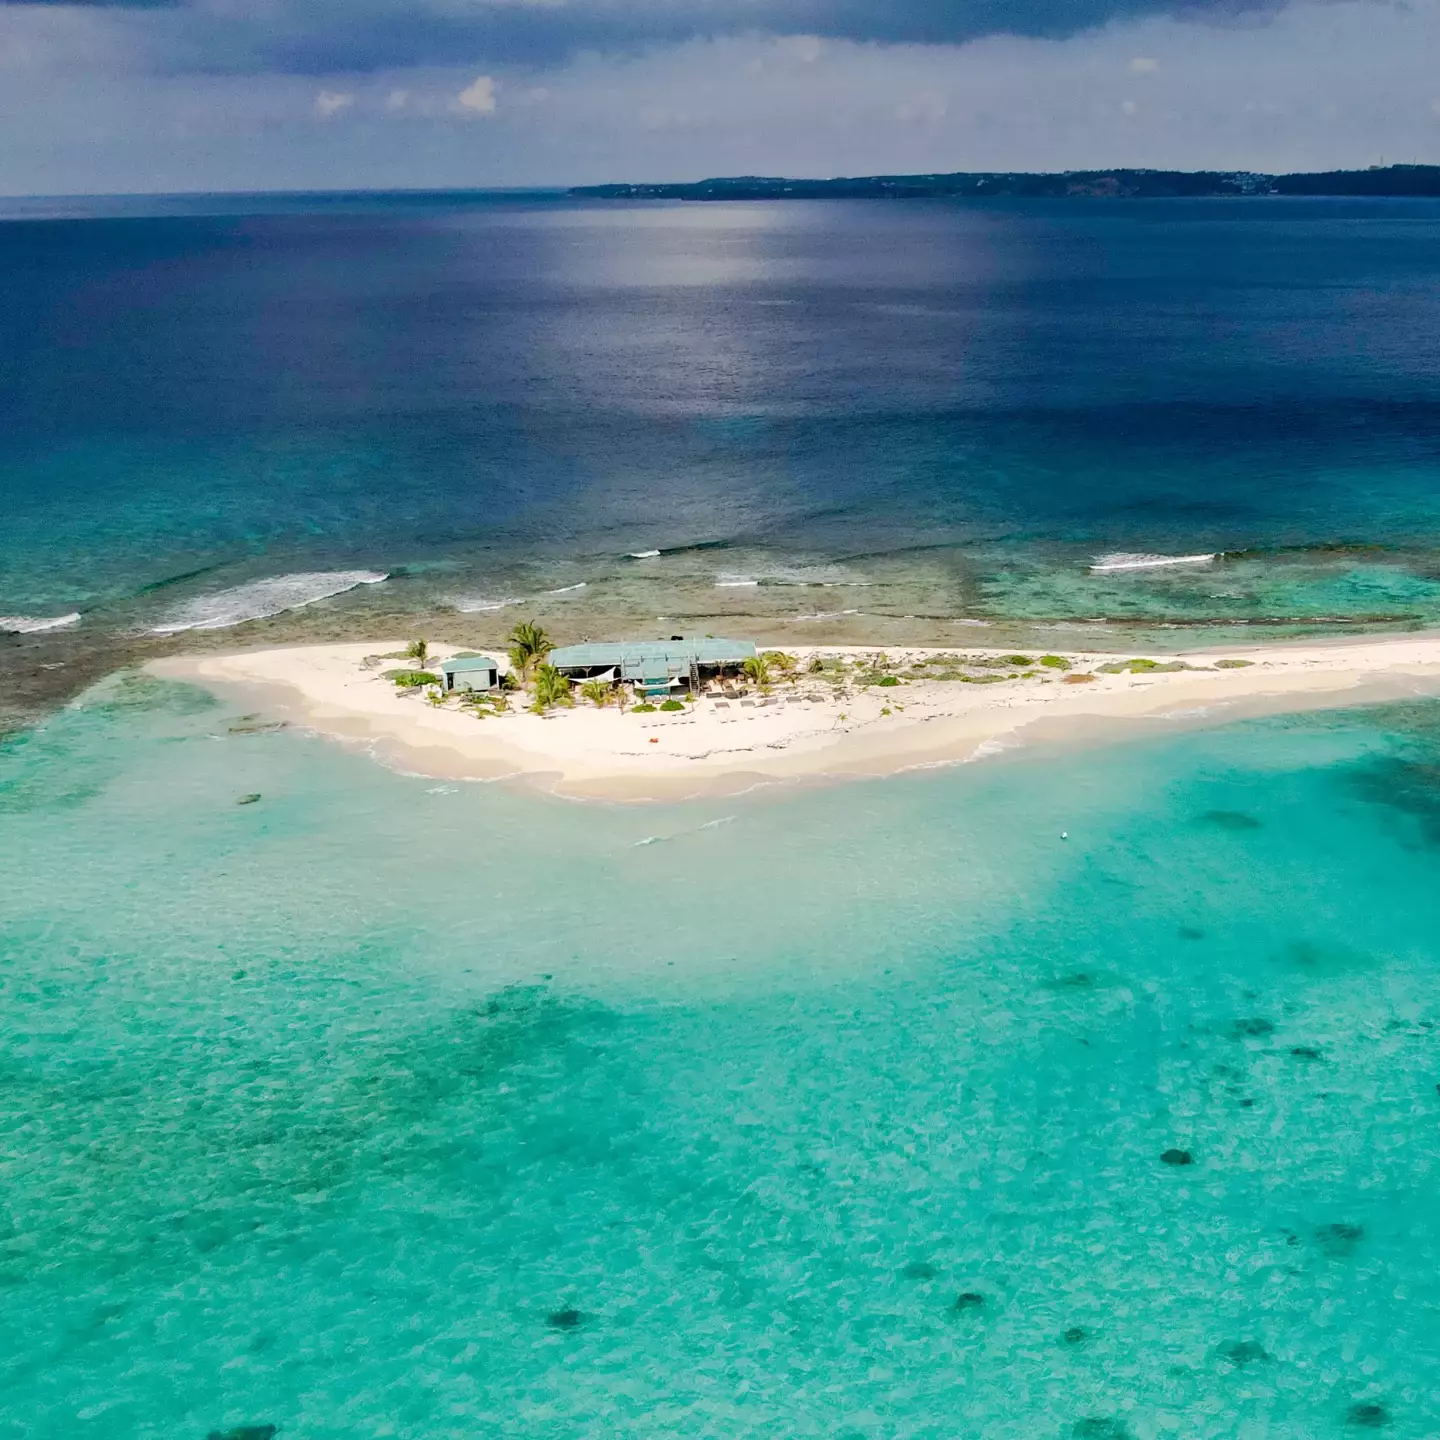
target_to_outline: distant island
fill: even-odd
[[[716,178],[686,183],[625,183],[572,187],[568,193],[579,198],[618,199],[745,200],[828,198],[1068,198],[1142,198],[1268,196],[1440,197],[1440,165],[1413,165],[1275,175],[1244,171],[1184,171],[1121,169],[1043,173],[1007,172],[967,172],[812,179],[748,176]]]

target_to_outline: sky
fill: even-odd
[[[102,0],[86,4],[0,2],[0,195],[330,188],[540,186],[746,174],[816,175],[1138,166],[1279,171],[1440,160],[1440,0],[815,0]]]

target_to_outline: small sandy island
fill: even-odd
[[[1293,644],[1144,658],[1077,652],[1060,654],[825,647],[792,650],[795,671],[741,697],[707,693],[672,713],[599,708],[580,698],[543,716],[528,712],[520,695],[504,714],[482,713],[455,700],[432,706],[421,691],[399,689],[384,673],[401,641],[324,645],[157,660],[150,672],[206,686],[258,712],[364,748],[385,763],[426,776],[482,780],[519,779],[571,797],[640,801],[732,793],[766,783],[877,775],[976,759],[1031,741],[1096,741],[1152,731],[1155,723],[1211,724],[1245,716],[1440,693],[1440,635]],[[437,646],[430,665],[455,653],[455,647]]]

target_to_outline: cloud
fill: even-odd
[[[1160,67],[1158,59],[1148,57],[1135,57],[1130,60],[1128,68],[1132,73],[1156,73]]]
[[[497,110],[494,79],[487,75],[480,75],[468,86],[457,95],[455,103],[462,112],[479,116],[491,115]]]
[[[83,0],[79,8],[122,17],[145,27],[161,66],[175,70],[215,73],[355,74],[421,66],[537,67],[554,65],[586,53],[636,54],[697,39],[750,35],[781,37],[791,57],[807,64],[820,60],[828,41],[892,44],[955,45],[998,34],[1058,39],[1121,20],[1162,14],[1232,20],[1240,15],[1281,11],[1288,0],[912,0],[898,4],[893,0],[345,0]],[[23,0],[0,0],[0,11],[35,8]],[[45,0],[51,10],[65,10],[65,0]]]
[[[591,50],[545,65],[503,65],[455,53],[434,65],[389,64],[373,70],[258,71],[213,63],[227,46],[200,45],[188,29],[200,5],[229,6],[249,20],[256,0],[187,0],[187,9],[149,11],[5,4],[0,4],[0,142],[0,193],[546,185],[750,173],[820,175],[971,169],[1066,169],[1128,164],[1184,168],[1323,169],[1397,159],[1433,160],[1440,145],[1433,57],[1440,49],[1440,0],[1413,0],[1405,7],[1347,0],[1291,4],[1264,24],[1220,25],[1215,12],[1121,20],[1063,39],[995,36],[959,44],[887,44],[820,37],[818,50],[794,38],[819,34],[814,23],[784,36],[755,32],[618,53]],[[479,77],[489,78],[493,113],[460,105]],[[1164,82],[1131,61],[1159,56]],[[318,95],[348,97],[344,103],[322,116]],[[380,0],[345,0],[373,19]],[[287,15],[301,0],[262,0]],[[484,9],[486,0],[446,0],[451,5]]]
[[[355,97],[352,93],[322,89],[316,96],[314,102],[315,115],[323,119],[330,119],[353,105]]]

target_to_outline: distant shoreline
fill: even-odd
[[[1062,743],[1124,738],[1155,724],[1220,724],[1252,714],[1288,712],[1440,694],[1440,634],[1427,636],[1238,648],[1121,662],[1112,654],[1072,651],[1043,658],[976,649],[965,659],[948,650],[843,646],[795,647],[796,677],[743,700],[707,696],[672,713],[621,711],[583,702],[542,716],[522,710],[481,718],[453,705],[431,707],[418,692],[399,690],[376,666],[394,640],[177,657],[150,662],[151,673],[229,694],[266,719],[287,722],[355,747],[402,771],[449,779],[517,781],[568,798],[660,802],[729,794],[765,785],[875,777],[984,758],[1038,737]],[[831,674],[810,673],[810,662],[822,657],[839,668]],[[991,666],[991,672],[965,683],[959,669]],[[893,677],[877,682],[877,657]]]
[[[964,172],[823,178],[740,176],[676,183],[622,183],[570,187],[567,195],[580,199],[745,200],[886,198],[891,199],[938,198],[992,199],[1113,198],[1333,197],[1337,198],[1440,197],[1440,165],[1394,165],[1367,169],[1280,174],[1246,171],[1179,171],[1129,168],[1044,172]]]

